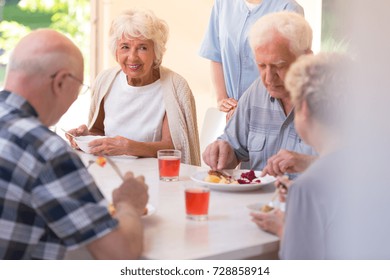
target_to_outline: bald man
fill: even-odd
[[[32,32],[21,40],[14,49],[8,66],[4,89],[0,94],[0,259],[63,259],[66,251],[85,245],[92,256],[98,259],[134,259],[139,257],[142,251],[143,231],[140,219],[148,198],[143,176],[135,178],[129,173],[122,185],[113,191],[113,202],[117,213],[112,217],[106,208],[107,203],[98,189],[93,179],[79,158],[65,142],[47,127],[55,124],[77,98],[83,79],[83,58],[81,52],[67,37],[53,30],[43,29]]]

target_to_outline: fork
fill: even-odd
[[[65,134],[71,136],[69,137],[75,138],[76,136],[66,131],[65,129],[61,128],[61,129]]]
[[[122,180],[123,181],[124,181],[124,177],[122,173],[119,168],[113,160],[108,157],[106,157],[106,161],[111,165],[113,169]]]
[[[124,180],[124,177],[122,173],[119,168],[113,160],[108,157],[105,157],[107,163],[108,162],[110,164],[113,169],[122,180]],[[94,160],[89,160],[87,165],[86,167],[88,170],[88,168],[97,161]]]

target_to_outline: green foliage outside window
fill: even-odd
[[[335,0],[322,0],[322,26],[321,51],[332,51],[347,52],[349,45],[349,40],[343,31],[342,26],[342,17],[338,11],[338,7],[341,5]]]
[[[32,30],[39,28],[51,28],[59,31],[71,38],[84,54],[85,61],[85,65],[89,65],[90,29],[90,0],[6,0],[2,13],[2,20],[0,23],[0,50],[4,53],[0,54],[0,88],[4,77],[4,68],[8,61],[10,53],[18,40]],[[88,73],[84,76],[89,77]],[[88,67],[84,68],[88,71]]]

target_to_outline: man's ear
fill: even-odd
[[[60,94],[64,86],[64,82],[68,75],[69,75],[68,71],[64,70],[59,70],[53,78],[52,87],[53,94],[56,95]]]
[[[313,54],[313,51],[310,49],[306,50],[305,53],[306,55],[311,54]]]

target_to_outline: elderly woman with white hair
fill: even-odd
[[[132,9],[121,14],[113,20],[110,30],[110,49],[119,66],[103,71],[97,76],[93,90],[88,125],[83,125],[68,132],[77,135],[105,135],[109,137],[95,140],[90,143],[90,150],[92,154],[115,155],[131,155],[141,157],[156,157],[158,149],[177,149],[182,151],[182,162],[195,165],[200,165],[199,140],[196,117],[196,110],[194,98],[186,80],[178,74],[161,65],[168,36],[168,27],[166,22],[156,17],[152,11]],[[78,146],[68,137],[74,147]]]
[[[285,178],[279,178],[280,182],[288,186],[287,206],[284,222],[280,210],[276,210],[269,213],[251,213],[253,220],[260,228],[276,234],[282,239],[281,243],[280,258],[285,259],[352,259],[370,256],[362,250],[367,242],[356,242],[353,237],[359,235],[359,230],[353,229],[353,224],[349,216],[348,201],[354,193],[355,185],[344,182],[347,172],[344,163],[351,160],[345,146],[346,115],[345,111],[351,99],[349,87],[352,63],[348,56],[337,53],[322,53],[315,55],[302,56],[290,67],[285,80],[286,87],[290,92],[295,110],[295,126],[299,134],[305,142],[314,147],[320,157],[292,183]],[[373,235],[368,235],[371,240]]]

